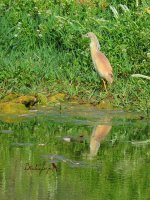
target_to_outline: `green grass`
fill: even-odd
[[[38,1],[34,0],[24,1],[13,1],[3,0],[0,6],[0,22],[1,26],[0,33],[0,93],[1,99],[6,93],[15,92],[24,94],[33,93],[56,93],[61,92],[66,93],[69,97],[78,96],[89,101],[100,101],[108,96],[102,86],[102,81],[93,69],[89,48],[89,41],[82,38],[82,34],[92,31],[97,35],[101,45],[101,49],[109,59],[113,67],[115,80],[109,91],[113,98],[113,104],[120,108],[130,108],[142,110],[147,110],[150,90],[149,80],[144,79],[132,78],[131,76],[134,72],[150,76],[150,60],[149,43],[150,45],[149,15],[146,11],[148,4],[146,1],[140,1],[139,6],[136,8],[136,1],[129,2],[116,0],[116,1],[105,0],[99,1],[94,0],[88,3],[80,4],[74,0],[54,1]],[[129,12],[124,12],[120,5],[120,3],[128,6]],[[117,18],[110,8],[110,5],[116,8],[118,12]]]

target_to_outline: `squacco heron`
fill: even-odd
[[[100,45],[98,40],[95,34],[91,32],[88,33],[82,36],[85,37],[90,38],[91,42],[90,43],[90,47],[92,60],[95,68],[98,73],[102,78],[104,85],[105,90],[107,91],[106,87],[105,80],[110,84],[112,84],[113,80],[113,73],[111,65],[108,59],[100,50]]]

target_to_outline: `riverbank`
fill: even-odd
[[[69,107],[75,106],[80,107],[82,104],[85,108],[90,109],[88,108],[99,110],[112,111],[110,110],[119,111],[126,111],[130,113],[134,112],[139,111],[137,115],[138,116],[142,119],[145,118],[149,118],[148,101],[144,106],[143,104],[143,108],[138,107],[138,110],[137,109],[137,105],[128,105],[123,107],[119,105],[119,107],[116,103],[116,101],[112,96],[108,96],[102,100],[96,102],[95,99],[90,99],[90,101],[77,97],[78,96],[70,97],[68,96],[63,93],[58,93],[54,95],[47,95],[47,96],[43,94],[31,95],[21,95],[23,96],[13,93],[11,93],[0,100],[0,114],[24,114],[29,113],[30,110],[33,110],[45,108],[49,109],[54,108],[59,109],[59,112],[65,111],[66,106]]]

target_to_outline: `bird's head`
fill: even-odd
[[[90,32],[89,32],[86,34],[82,36],[84,37],[92,39],[95,39],[96,37],[96,35],[94,33]]]
[[[93,32],[88,32],[87,34],[83,35],[83,37],[88,38],[90,38],[91,42],[94,43],[94,47],[96,44],[96,48],[99,50],[100,49],[100,45],[98,40],[96,36]]]

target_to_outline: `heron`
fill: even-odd
[[[113,72],[112,67],[108,59],[100,50],[100,45],[98,40],[96,36],[93,32],[90,32],[84,35],[83,36],[83,37],[90,38],[91,41],[90,44],[91,55],[95,70],[97,71],[101,78],[102,78],[105,90],[107,91],[105,80],[110,84],[112,84],[113,80],[114,80],[113,77]]]
[[[90,153],[91,157],[96,156],[98,152],[100,145],[101,141],[106,137],[112,128],[112,127],[113,126],[104,124],[102,125],[97,125],[93,130],[90,141]]]

